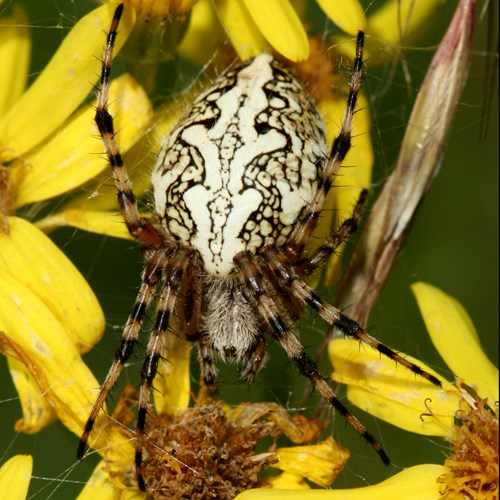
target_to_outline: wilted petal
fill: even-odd
[[[63,123],[89,93],[100,72],[102,54],[105,40],[104,34],[109,28],[116,4],[108,3],[91,12],[80,20],[67,35],[56,53],[37,79],[0,121],[0,143],[10,148],[2,154],[8,159],[22,155],[45,139]],[[134,9],[126,9],[120,25],[120,36],[117,40],[116,51],[120,50],[134,24]]]
[[[15,428],[16,432],[35,433],[51,424],[57,417],[53,409],[48,402],[43,396],[41,392],[38,384],[24,364],[20,361],[12,357],[7,360],[11,376],[22,407],[23,418],[16,420]]]
[[[405,355],[407,360],[416,364],[442,381],[443,387],[439,388],[422,378],[417,376],[403,367],[397,365],[393,360],[381,356],[378,351],[363,346],[356,340],[339,339],[331,342],[329,348],[330,357],[334,370],[332,377],[335,381],[348,386],[347,395],[351,402],[371,414],[403,429],[420,434],[438,436],[448,436],[453,426],[455,413],[459,407],[460,396],[456,388],[420,361]]]
[[[272,489],[281,490],[308,490],[312,489],[300,474],[295,474],[291,472],[284,471],[277,476],[270,477],[266,484],[271,486]],[[254,492],[258,495],[260,491],[269,491],[267,490],[249,490],[253,493]],[[241,494],[240,496],[235,498],[241,498]]]
[[[360,30],[365,30],[366,24],[366,20],[363,8],[358,0],[317,0],[317,2],[328,17],[334,23],[345,32],[354,35]]]
[[[296,13],[289,0],[275,0],[271,2],[267,0],[242,0],[251,17],[260,31],[272,47],[278,52],[288,59],[294,62],[305,60],[309,55],[309,43],[306,32],[300,19]]]
[[[46,144],[24,157],[25,163],[22,168],[26,172],[18,190],[16,204],[20,206],[29,203],[45,200],[69,191],[93,178],[109,166],[103,155],[104,147],[100,138],[96,137],[98,133],[94,121],[95,110],[93,103],[71,121]],[[115,117],[115,128],[120,146],[124,151],[128,150],[140,137],[152,117],[152,108],[146,95],[138,83],[130,75],[126,74],[112,81],[110,89],[110,112]]]
[[[147,496],[143,493],[135,489],[127,488],[111,477],[109,473],[105,471],[107,467],[106,461],[101,461],[96,467],[90,477],[87,481],[85,486],[77,498],[77,500],[137,500],[142,500]]]
[[[349,457],[349,452],[329,436],[325,441],[314,445],[280,448],[276,450],[279,461],[272,466],[303,477],[321,486],[326,487],[330,485],[344,467],[346,461]]]
[[[31,42],[28,24],[28,17],[22,8],[17,4],[13,5],[14,13],[10,16],[0,18],[0,61],[2,61],[2,70],[0,73],[0,117],[4,116],[18,99],[24,90],[26,84],[30,58]]]
[[[25,286],[43,302],[64,328],[80,352],[86,352],[100,339],[104,328],[104,316],[96,297],[80,273],[56,245],[45,235],[31,224],[23,219],[15,217],[9,217],[10,234],[0,233],[0,265],[3,272],[7,272],[18,282]],[[9,288],[3,287],[6,294]]]
[[[457,377],[476,390],[481,398],[487,397],[490,405],[499,400],[498,370],[486,356],[480,344],[478,336],[471,319],[461,304],[452,297],[446,294],[437,288],[422,282],[412,284],[412,289],[428,331],[434,345],[448,366]]]
[[[0,470],[0,487],[1,497],[7,500],[23,500],[27,498],[28,490],[31,477],[33,462],[31,455],[16,455],[3,464]]]

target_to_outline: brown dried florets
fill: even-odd
[[[444,485],[444,493],[446,498],[451,498],[491,500],[498,498],[498,485],[499,463],[498,448],[499,432],[498,417],[488,407],[485,400],[476,400],[476,405],[467,412],[457,414],[458,423],[451,444],[454,453],[445,461],[445,465],[450,468],[450,472],[439,478],[438,482]]]

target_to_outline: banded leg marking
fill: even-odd
[[[356,417],[342,404],[326,381],[319,372],[316,363],[308,355],[291,329],[283,319],[277,307],[266,288],[265,280],[252,256],[246,252],[242,252],[235,257],[241,277],[245,283],[253,292],[263,319],[269,327],[271,333],[284,349],[289,357],[293,360],[301,374],[308,378],[314,387],[321,394],[322,398],[342,415],[348,424],[356,430],[372,447],[380,457],[384,464],[389,464],[390,460],[381,446]]]
[[[139,398],[139,406],[136,427],[135,454],[135,461],[136,475],[139,487],[143,491],[147,490],[142,472],[144,433],[147,411],[150,401],[151,388],[155,377],[164,346],[171,316],[174,311],[176,300],[182,280],[193,254],[193,250],[187,247],[183,247],[169,259],[163,271],[163,278],[164,282],[158,302],[155,324],[147,346],[146,353],[141,372],[141,384]]]
[[[302,253],[311,235],[315,228],[334,179],[351,146],[351,139],[352,123],[359,91],[361,87],[364,43],[364,33],[359,30],[356,42],[356,55],[352,70],[349,93],[339,133],[332,145],[329,160],[326,165],[316,193],[307,211],[301,220],[296,225],[283,249],[290,261],[296,260]]]
[[[379,341],[365,332],[357,322],[344,315],[341,311],[325,301],[308,285],[296,275],[292,267],[287,261],[285,256],[275,247],[267,247],[262,250],[262,255],[270,269],[276,275],[282,286],[292,290],[293,294],[316,311],[327,323],[340,329],[344,335],[357,339],[373,348],[385,356],[400,364],[415,374],[424,378],[435,385],[441,387],[441,382],[434,376],[408,360],[395,351],[387,347]]]
[[[164,243],[165,237],[147,220],[140,216],[135,196],[133,192],[132,183],[126,171],[123,159],[115,133],[113,119],[108,110],[108,102],[112,61],[118,26],[123,12],[123,3],[116,8],[108,34],[102,62],[102,68],[98,91],[95,121],[103,142],[109,163],[112,169],[113,177],[117,190],[117,199],[128,230],[132,236],[146,246],[158,248]]]
[[[294,268],[297,274],[304,277],[308,276],[324,264],[329,257],[336,251],[339,246],[349,239],[352,234],[357,230],[368,196],[368,190],[362,190],[358,200],[353,210],[351,217],[343,221],[339,228],[319,247],[309,256],[294,263]]]
[[[98,414],[105,402],[112,388],[121,374],[126,363],[131,356],[141,330],[146,312],[153,300],[155,291],[168,258],[168,252],[165,250],[155,250],[148,257],[145,268],[142,274],[142,281],[140,289],[136,299],[133,311],[129,317],[123,330],[121,344],[115,355],[115,359],[98,395],[88,418],[78,446],[77,455],[80,459],[83,457],[86,445]]]

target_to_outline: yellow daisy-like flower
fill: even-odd
[[[95,179],[107,165],[97,154],[103,147],[95,136],[91,108],[77,109],[88,94],[89,83],[97,79],[104,36],[87,36],[107,31],[114,5],[104,5],[85,17],[73,28],[48,66],[26,92],[21,84],[27,78],[26,34],[20,26],[28,25],[19,11],[3,34],[25,48],[17,52],[8,49],[2,61],[11,62],[20,73],[5,71],[2,77],[9,79],[2,87],[0,116],[1,202],[0,268],[3,285],[0,309],[0,346],[7,357],[23,405],[24,419],[18,423],[18,431],[35,432],[57,417],[73,432],[79,436],[99,384],[79,356],[97,342],[103,330],[102,312],[85,282],[63,255],[38,229],[17,214],[28,214],[34,205],[65,194]],[[242,59],[263,48],[257,43],[249,50],[246,39],[233,39],[240,27],[231,23],[241,15],[227,9],[244,6],[244,26],[250,26],[249,14],[265,42],[292,60],[302,59],[309,50],[309,42],[304,43],[303,27],[297,23],[288,2],[277,2],[272,11],[255,8],[257,2],[221,2],[216,13]],[[144,130],[153,122],[157,125],[145,143],[158,144],[173,121],[172,115],[166,118],[159,113],[154,119],[149,102],[133,77],[125,75],[113,80],[110,103],[123,151],[129,150]],[[50,230],[65,224],[120,237],[129,237],[116,212],[113,187],[108,197],[101,177],[93,186],[99,187],[99,195],[91,200],[82,197],[36,222],[39,229]],[[103,492],[99,488],[123,490],[128,483],[112,477],[133,464],[131,434],[124,427],[104,416],[96,422],[93,447],[106,458],[97,468],[81,498]],[[279,465],[286,472],[272,482],[275,487],[306,487],[304,476],[324,487],[333,481],[332,465],[338,454],[329,440],[316,447],[280,451]],[[173,408],[185,408],[189,399],[188,381],[186,368],[188,357],[185,353],[173,356],[184,370],[181,378],[176,371],[171,385],[167,376],[158,377],[158,383],[179,388],[178,395],[164,389],[155,399],[158,414],[166,414]],[[354,1],[344,2],[350,14],[342,14],[337,24],[350,33],[364,27],[364,17]],[[349,163],[372,165],[355,154],[370,156],[367,120],[358,115],[356,132],[367,145],[354,147]],[[345,98],[319,100],[319,105],[330,123],[338,123]],[[134,24],[136,10],[127,8],[116,47],[124,43]],[[126,160],[132,163],[143,153],[144,142],[131,151]],[[284,26],[295,42],[289,45],[283,38]],[[265,16],[266,11],[276,24],[270,31]],[[359,183],[365,187],[369,181],[369,172]],[[306,455],[306,464],[296,463]],[[27,465],[15,465],[17,471]],[[293,54],[287,55],[288,48],[293,48]],[[342,205],[350,208],[352,201]],[[190,41],[189,29],[185,41]]]
[[[444,385],[439,388],[399,367],[390,360],[381,357],[376,351],[360,349],[358,341],[339,339],[330,343],[330,357],[334,368],[333,379],[348,386],[347,395],[350,401],[371,414],[405,430],[428,436],[439,436],[451,441],[452,447],[460,439],[460,459],[444,462],[449,468],[432,472],[435,480],[436,495],[442,491],[463,495],[471,493],[473,498],[494,498],[498,491],[498,407],[499,393],[498,370],[489,360],[482,350],[473,323],[459,302],[433,286],[423,283],[416,283],[412,287],[432,342],[456,377],[455,381],[449,382],[419,360],[406,357],[440,379]],[[476,422],[470,423],[482,410],[485,414]],[[457,420],[465,423],[456,425]]]

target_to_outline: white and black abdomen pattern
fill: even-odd
[[[153,173],[155,208],[171,235],[199,251],[207,273],[220,277],[229,276],[233,270],[233,257],[242,250],[255,251],[267,244],[283,244],[304,207],[310,202],[316,189],[327,153],[322,120],[303,87],[287,69],[266,53],[249,62],[226,72],[195,100],[189,111],[181,120],[163,146]]]

